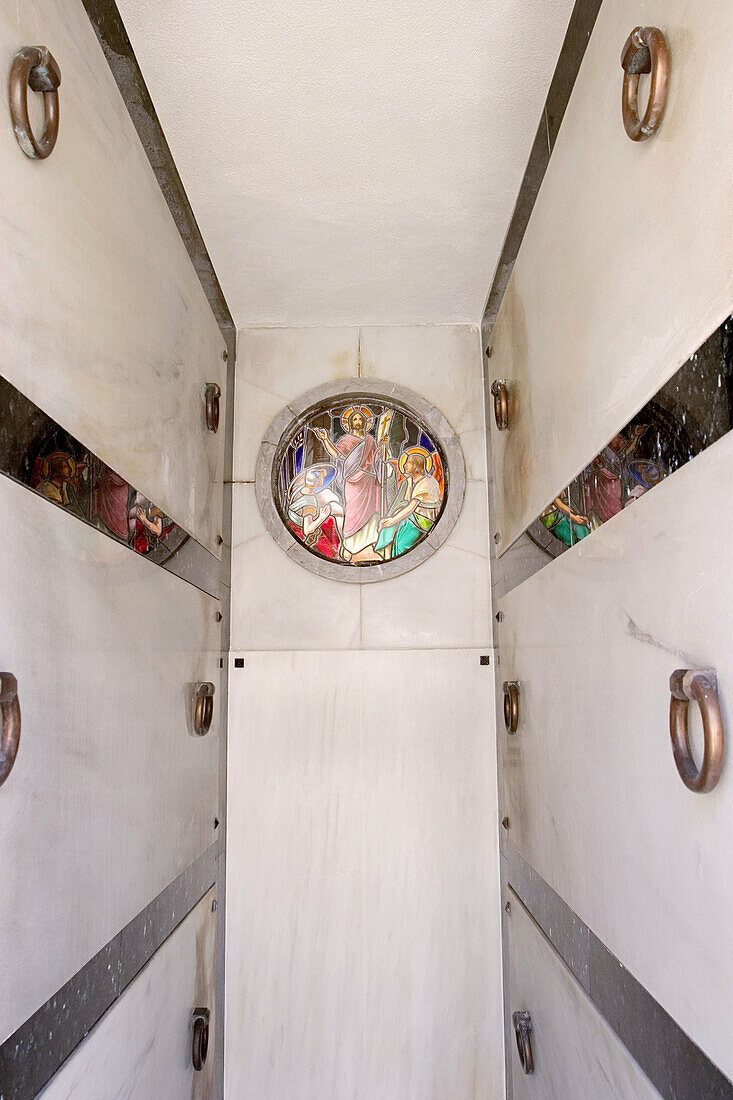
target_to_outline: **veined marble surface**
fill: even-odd
[[[182,1100],[214,1100],[214,1025],[216,913],[211,911],[217,889],[212,888],[178,927],[40,1094],[43,1100]],[[195,1007],[208,1007],[211,1011],[209,1055],[202,1071],[193,1070],[191,1055],[192,1032],[191,1013]]]
[[[507,1025],[510,1041],[513,1100],[535,1100],[539,1096],[551,1100],[658,1100],[660,1095],[600,1014],[535,924],[517,896],[508,890],[511,910],[506,919],[509,960],[508,1018]],[[511,1018],[513,1011],[530,1011],[532,1023],[531,1044],[535,1068],[533,1076],[524,1074],[519,1061]]]
[[[321,649],[474,647],[491,644],[486,466],[483,433],[482,374],[480,335],[476,327],[446,325],[340,329],[242,329],[238,338],[238,364],[246,383],[237,386],[235,418],[235,458],[232,554],[232,646],[241,649]],[[405,386],[437,406],[458,436],[466,459],[467,485],[462,511],[451,535],[431,559],[401,577],[364,586],[366,590],[317,577],[289,560],[265,529],[254,499],[254,463],[261,440],[277,412],[312,387],[338,379],[350,380],[360,377]],[[288,546],[292,536],[283,528],[283,544]]]
[[[505,615],[499,629],[502,677],[520,682],[520,725],[515,737],[503,734],[505,803],[510,841],[722,1071],[733,1079],[730,994],[733,987],[733,878],[730,873],[730,838],[733,833],[733,777],[728,749],[718,787],[706,795],[688,791],[676,771],[669,735],[670,674],[677,668],[716,668],[719,695],[728,741],[733,719],[733,591],[728,574],[733,532],[731,489],[733,432],[705,451],[572,549],[513,590],[498,605]],[[699,758],[702,723],[693,704],[689,722]]]
[[[328,382],[356,378],[359,373],[359,329],[355,327],[311,329],[265,328],[240,329],[238,335],[233,476],[235,481],[253,481],[260,444],[268,428],[277,415],[288,403],[311,389]]]
[[[23,44],[47,43],[61,69],[59,138],[52,155],[45,162],[31,161],[20,151],[9,120],[0,132],[4,204],[1,228],[3,296],[0,305],[0,355],[3,376],[219,557],[224,430],[213,436],[205,427],[204,385],[218,382],[226,400],[225,344],[81,0],[20,0],[0,10],[0,45],[8,63]]]
[[[7,478],[0,479],[0,600],[3,609],[0,666],[17,677],[22,720],[21,740],[15,767],[0,790],[0,922],[5,996],[0,998],[0,1040],[4,1040],[215,840],[213,820],[217,812],[218,707],[210,733],[202,738],[191,735],[192,686],[198,681],[219,681],[218,601],[152,564]]]
[[[230,654],[230,734],[228,768],[226,1100],[340,1100],[347,1096],[384,1100],[465,1100],[503,1095],[503,1069],[495,739],[493,733],[493,669],[479,663],[480,650],[410,650],[386,652],[245,653],[245,668],[237,669]]]
[[[729,116],[719,106],[730,101],[730,42],[733,38],[733,7],[725,0],[712,0],[702,7],[683,0],[603,0],[493,332],[490,377],[508,379],[512,398],[510,430],[498,433],[491,417],[496,513],[500,552],[505,550],[675,372],[730,313],[733,302],[733,205],[729,199],[733,160]],[[658,132],[646,142],[634,143],[626,136],[621,117],[621,50],[633,27],[658,25],[666,35],[670,54],[669,100]]]

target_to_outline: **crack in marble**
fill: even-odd
[[[629,615],[625,613],[627,621],[627,632],[632,638],[645,644],[651,645],[663,651],[681,659],[686,663],[688,667],[693,667],[695,663],[693,659],[683,651],[666,645],[647,632],[642,630]]]

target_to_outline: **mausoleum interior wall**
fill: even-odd
[[[233,476],[232,593],[231,646],[238,650],[329,650],[487,647],[491,641],[486,465],[480,336],[475,326],[440,325],[295,329],[241,329],[238,338]],[[448,540],[433,558],[397,579],[364,585],[336,583],[309,573],[286,557],[264,528],[255,499],[255,468],[260,443],[274,417],[291,401],[321,384],[357,378],[384,380],[413,390],[438,408],[459,437],[466,462],[466,494],[460,517]]]
[[[486,467],[480,332],[472,325],[292,329],[254,328],[238,332],[234,447],[227,851],[226,1096],[345,1096],[356,1073],[360,1095],[392,1098],[502,1094],[500,914],[496,764],[491,633]],[[466,462],[466,494],[457,525],[435,555],[403,576],[368,584],[342,583],[316,575],[288,558],[264,526],[255,497],[256,463],[261,440],[281,409],[318,385],[362,377],[406,387],[436,406],[459,437]]]

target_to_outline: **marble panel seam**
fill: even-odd
[[[509,842],[503,841],[501,851],[507,870],[507,882],[623,1045],[666,1100],[695,1100],[703,1096],[708,1100],[733,1100],[733,1084],[692,1040],[649,992],[616,958],[581,919]]]
[[[230,358],[236,353],[236,330],[233,319],[181,179],[115,0],[83,0],[84,6],[132,122],[208,302],[227,346]]]
[[[560,126],[582,62],[588,42],[601,6],[601,0],[576,0],[542,112],[533,144],[486,302],[483,325],[486,339],[495,320],[548,166]]]
[[[157,951],[216,881],[218,839],[159,894],[0,1046],[0,1100],[27,1100],[42,1089],[106,1012],[116,1001]]]

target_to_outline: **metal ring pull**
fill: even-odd
[[[58,91],[61,81],[60,68],[49,50],[45,46],[36,47],[26,46],[14,55],[9,78],[9,93],[10,111],[16,138],[23,152],[31,159],[45,159],[51,154],[57,141],[59,129],[59,100]],[[32,90],[43,93],[45,120],[44,130],[40,140],[33,134],[28,111],[27,91],[29,84]]]
[[[720,777],[724,746],[724,730],[717,692],[717,674],[713,669],[691,670],[677,669],[670,676],[670,732],[675,763],[681,779],[692,792],[706,793],[714,789]],[[697,702],[701,713],[704,735],[704,749],[702,765],[697,768],[689,743],[688,714],[690,700]]]
[[[621,63],[624,73],[622,92],[622,111],[624,126],[630,139],[634,141],[643,141],[652,136],[660,124],[666,103],[669,68],[669,54],[664,34],[658,27],[635,27],[622,50]],[[643,119],[639,118],[638,94],[639,78],[642,73],[651,73],[651,85],[648,103]]]
[[[17,756],[21,732],[21,715],[17,687],[17,681],[14,675],[6,672],[0,672],[0,709],[2,717],[2,730],[0,736],[0,787],[5,782],[13,768]]]
[[[192,1061],[194,1070],[201,1071],[206,1063],[209,1043],[210,1017],[210,1010],[205,1007],[198,1007],[193,1010],[192,1017],[193,1032],[192,1041]]]
[[[505,681],[503,684],[503,693],[504,723],[508,734],[514,734],[517,732],[519,720],[519,690],[520,686],[518,681]]]
[[[525,1074],[530,1075],[534,1073],[534,1063],[531,1042],[532,1022],[530,1013],[525,1011],[513,1012],[512,1018],[520,1063]]]
[[[209,732],[213,717],[213,699],[215,691],[215,685],[210,682],[201,682],[196,685],[194,700],[194,731],[197,736],[204,736]]]
[[[208,431],[212,433],[218,432],[220,416],[220,405],[221,387],[215,383],[207,383],[205,389],[206,415],[206,423]]]
[[[497,428],[500,431],[508,430],[509,424],[509,394],[508,381],[501,379],[496,379],[492,384],[491,389],[494,405],[494,415]]]

